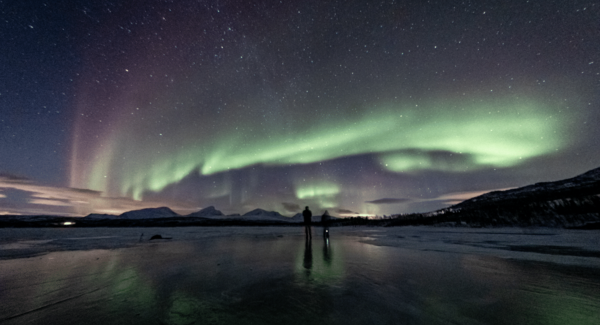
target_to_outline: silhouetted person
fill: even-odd
[[[308,206],[306,206],[305,209],[302,214],[303,216],[305,228],[305,233],[307,237],[312,238],[311,224],[312,212],[310,211]]]
[[[331,217],[328,212],[329,211],[325,211],[321,217],[321,222],[323,226],[323,236],[324,238],[328,238],[329,236],[329,228]]]

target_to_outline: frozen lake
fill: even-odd
[[[0,324],[376,324],[600,324],[600,232],[551,229],[472,229],[415,227],[393,228],[331,228],[329,239],[323,237],[322,228],[314,228],[313,240],[306,241],[301,227],[191,227],[187,228],[0,229]],[[147,241],[154,233],[173,238],[169,240]]]

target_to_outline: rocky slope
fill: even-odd
[[[418,214],[398,217],[393,223],[394,225],[409,224],[458,224],[474,226],[538,226],[561,227],[583,227],[600,221],[600,167],[578,176],[560,181],[539,183],[511,190],[491,192],[465,201],[451,207],[425,214]]]

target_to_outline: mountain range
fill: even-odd
[[[551,182],[544,182],[504,191],[493,191],[464,201],[458,204],[432,212],[403,215],[394,215],[391,219],[367,221],[368,224],[394,226],[407,225],[445,225],[478,227],[519,226],[523,227],[534,226],[557,227],[595,227],[600,225],[600,167],[572,178]],[[227,216],[211,206],[182,217],[166,207],[131,211],[110,218],[121,220],[176,218],[197,218],[228,222],[232,221],[290,223],[301,223],[303,219],[300,213],[290,218],[273,211],[256,209],[245,214]],[[312,222],[320,222],[321,215],[312,217]],[[339,225],[348,223],[341,219],[337,219]],[[98,218],[98,215],[90,215],[85,218]],[[107,219],[106,214],[100,217]]]
[[[264,221],[287,222],[296,222],[297,220],[282,215],[275,211],[268,211],[261,209],[255,209],[242,215],[237,214],[231,215],[225,215],[213,206],[209,206],[196,212],[186,215],[180,215],[173,211],[167,207],[151,208],[129,211],[119,215],[93,214],[88,215],[83,219],[108,220],[134,220],[157,219],[177,218],[198,219],[208,219],[216,221],[238,220],[249,221]]]
[[[196,218],[216,220],[224,220],[265,221],[288,222],[296,223],[303,222],[302,214],[298,213],[292,217],[286,217],[275,211],[268,211],[261,209],[255,209],[242,215],[237,214],[231,215],[225,215],[213,206],[209,206],[198,211],[187,215],[180,215],[173,211],[167,207],[151,208],[129,211],[119,215],[99,214],[90,214],[83,218],[89,219],[102,220],[127,220],[177,218]],[[321,215],[316,215],[311,218],[313,222],[321,222]],[[324,212],[329,215],[327,211]],[[330,216],[334,220],[335,218]]]
[[[573,178],[552,182],[544,182],[509,190],[490,192],[464,201],[453,206],[428,213],[396,216],[391,225],[416,224],[451,224],[475,226],[537,226],[560,227],[593,227],[600,222],[600,168],[596,168]]]
[[[538,183],[518,188],[502,191],[494,191],[466,200],[458,204],[432,212],[401,215],[394,215],[389,218],[374,220],[363,218],[338,219],[331,216],[332,225],[350,225],[363,224],[387,226],[423,225],[489,227],[515,226],[520,227],[539,226],[590,229],[600,229],[600,168],[596,168],[578,176],[560,181]],[[83,218],[76,218],[53,216],[6,216],[0,219],[0,227],[45,227],[68,226],[96,227],[100,226],[123,227],[152,226],[208,226],[231,225],[276,225],[297,224],[304,221],[300,212],[292,217],[286,217],[275,211],[256,209],[241,215],[225,215],[214,207],[210,206],[188,215],[180,215],[166,207],[152,208],[130,211],[118,215],[98,214],[91,214]],[[321,222],[321,215],[314,215],[312,222]]]

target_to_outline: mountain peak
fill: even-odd
[[[501,202],[525,200],[546,200],[559,199],[564,197],[588,195],[594,195],[600,193],[600,168],[596,168],[585,173],[571,178],[552,182],[542,182],[531,185],[503,191],[495,191],[484,194],[464,201],[449,208],[451,209],[462,208],[470,208],[493,204],[498,204]]]
[[[188,215],[190,217],[200,217],[219,216],[224,216],[222,212],[218,210],[213,206],[210,206],[193,213]]]
[[[429,213],[424,216],[433,218],[428,220],[429,224],[452,222],[459,224],[465,223],[474,226],[538,226],[561,227],[579,227],[600,221],[600,168],[596,168],[578,176],[562,180],[550,182],[544,182],[508,190],[490,192],[462,202],[453,206]]]
[[[126,212],[121,214],[118,218],[123,219],[141,219],[162,218],[177,217],[179,215],[167,207],[161,207],[157,208],[149,208],[137,210]]]
[[[258,208],[241,215],[243,216],[241,217],[252,216],[261,216],[280,217],[284,217],[279,212],[273,211],[268,211]]]

